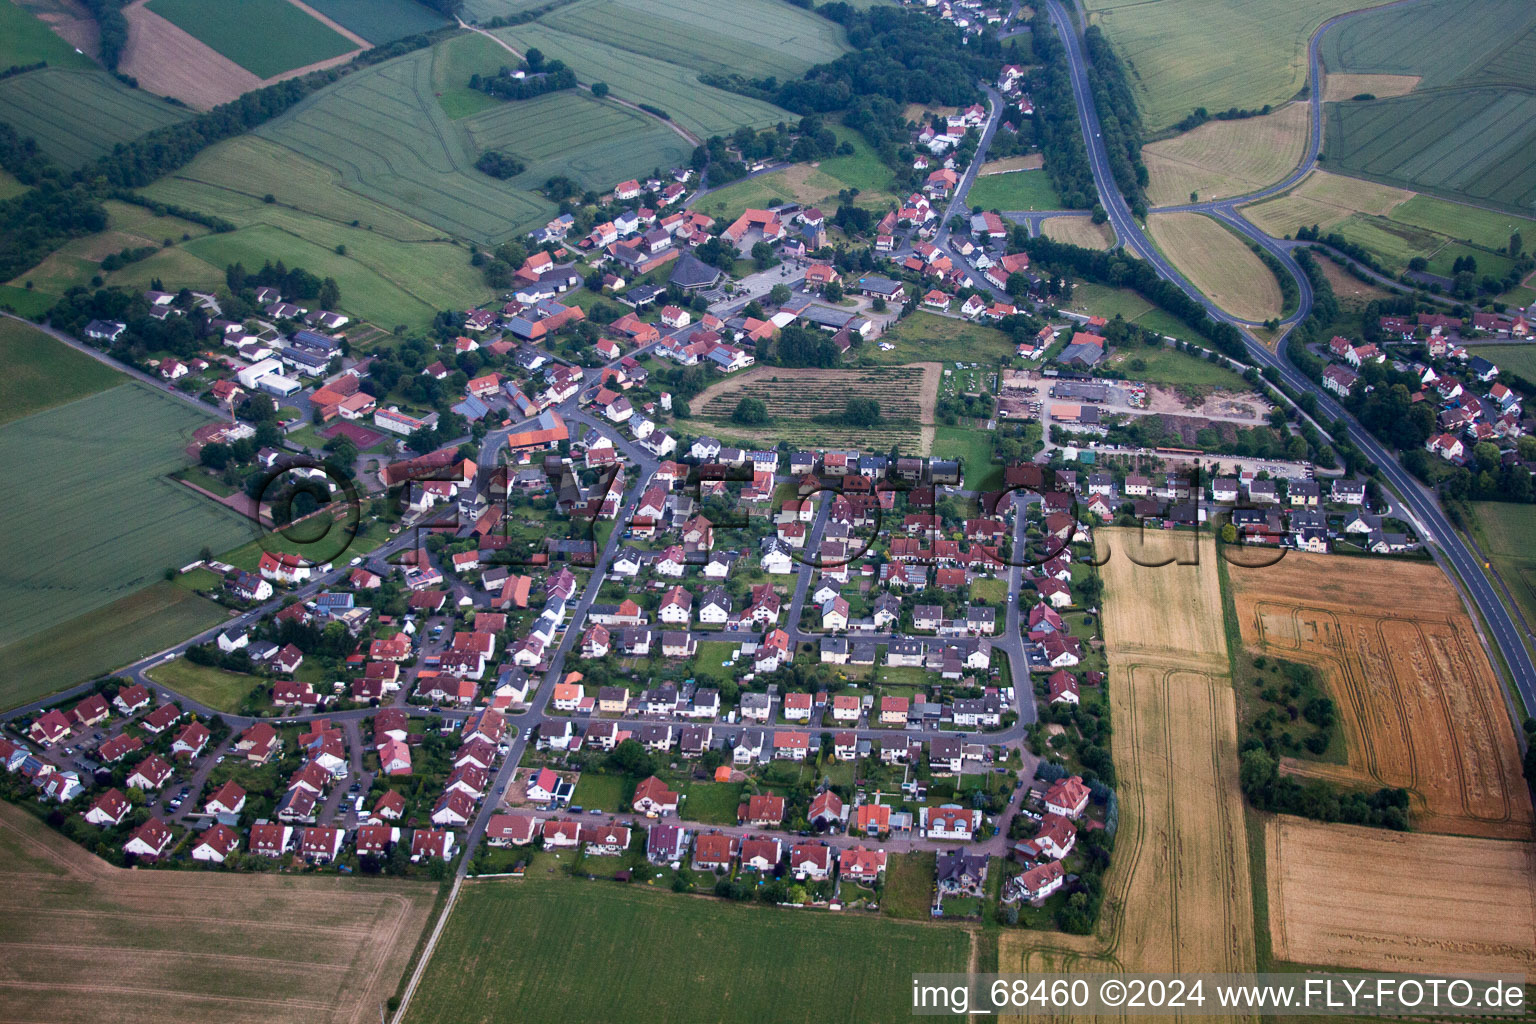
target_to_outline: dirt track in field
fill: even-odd
[[[1246,646],[1319,668],[1337,703],[1349,753],[1347,766],[1286,759],[1285,771],[1359,787],[1400,786],[1410,791],[1413,827],[1432,832],[1526,840],[1533,838],[1533,812],[1512,727],[1499,685],[1454,589],[1435,566],[1293,553],[1271,569],[1229,569],[1234,589],[1234,604]]]
[[[0,1015],[7,1020],[88,1024],[100,1021],[318,1021],[358,1024],[376,1019],[378,1008],[394,991],[427,920],[434,893],[431,885],[390,881],[190,871],[123,870],[111,866],[45,828],[23,810],[0,806]]]

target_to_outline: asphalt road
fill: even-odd
[[[1046,9],[1066,43],[1074,91],[1095,182],[1119,240],[1206,308],[1212,318],[1239,326],[1251,359],[1263,368],[1273,367],[1291,389],[1317,396],[1321,415],[1330,420],[1345,419],[1349,439],[1375,464],[1427,532],[1425,539],[1449,568],[1487,624],[1485,638],[1498,646],[1527,710],[1536,710],[1536,668],[1513,620],[1485,574],[1482,565],[1445,516],[1435,495],[1403,469],[1394,455],[1358,425],[1326,391],[1299,372],[1284,355],[1289,336],[1282,337],[1274,353],[1241,329],[1252,325],[1226,314],[1194,287],[1157,251],[1133,216],[1111,173],[1088,80],[1082,43],[1059,0],[1046,0]],[[1292,325],[1310,313],[1313,292],[1286,248],[1223,206],[1244,200],[1231,200],[1200,209],[1214,213],[1276,255],[1297,278],[1302,292],[1298,311],[1284,323]],[[1320,69],[1317,46],[1323,31],[1349,17],[1345,15],[1330,20],[1313,38],[1309,47],[1313,118],[1309,157],[1287,181],[1297,180],[1315,160],[1320,129]]]

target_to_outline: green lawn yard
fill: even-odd
[[[197,665],[181,657],[150,669],[146,674],[156,682],[217,710],[233,713],[237,712],[253,690],[265,682],[256,676],[230,672],[211,666]]]

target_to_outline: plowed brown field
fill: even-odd
[[[1317,666],[1337,700],[1348,747],[1348,765],[1286,760],[1283,770],[1357,786],[1394,786],[1409,789],[1414,829],[1497,838],[1532,839],[1533,814],[1512,726],[1497,681],[1452,585],[1435,566],[1293,553],[1269,569],[1228,569],[1243,640],[1252,649]]]
[[[1496,973],[1536,974],[1536,847],[1529,843],[1412,833],[1408,834],[1280,816],[1268,822],[1266,835],[1270,925],[1275,957],[1292,962],[1419,974]]]
[[[0,1004],[4,1020],[80,1024],[108,1021],[132,1024],[172,1021],[296,1021],[356,1024],[377,1019],[382,1004],[393,994],[427,920],[436,890],[431,885],[383,880],[118,869],[106,864],[11,805],[0,805]]]

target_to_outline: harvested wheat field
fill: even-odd
[[[111,867],[13,806],[0,807],[0,995],[5,1020],[84,1024],[109,1020],[123,1024],[153,1024],[169,1020],[369,1023],[396,989],[426,923],[435,893],[433,885],[392,881],[183,871],[128,870]]]
[[[1089,217],[1066,216],[1047,218],[1041,222],[1041,232],[1047,237],[1059,242],[1100,250],[1108,250],[1113,244],[1115,236],[1109,224],[1094,224]]]
[[[1153,241],[1186,277],[1225,311],[1243,320],[1261,321],[1282,315],[1282,296],[1275,276],[1244,242],[1214,219],[1197,213],[1165,213],[1148,216],[1147,225]]]
[[[1359,280],[1346,269],[1325,256],[1321,256],[1315,260],[1316,266],[1320,269],[1334,291],[1336,296],[1345,309],[1360,310],[1371,301],[1390,297],[1392,293],[1379,286]]]
[[[1269,916],[1274,955],[1280,960],[1359,969],[1427,974],[1484,973],[1536,974],[1536,846],[1526,843],[1389,831],[1280,816],[1266,823]]]
[[[905,365],[854,369],[788,369],[763,365],[713,384],[690,403],[696,429],[767,443],[785,442],[807,446],[851,446],[885,450],[895,443],[907,451],[928,454],[934,438],[934,410],[943,367],[937,363],[917,363]],[[838,416],[850,396],[876,398],[884,423],[871,428],[849,428],[834,422],[818,422],[818,418]],[[730,419],[740,400],[751,397],[763,401],[771,421],[764,425],[739,425]]]
[[[1414,192],[1314,169],[1296,186],[1279,196],[1240,208],[1249,221],[1274,237],[1294,235],[1298,228],[1315,224],[1324,229],[1334,226],[1356,212],[1386,216],[1397,206],[1413,197]]]
[[[1224,637],[1215,548],[1210,537],[1199,541],[1197,563],[1190,560],[1196,542],[1192,534],[1150,531],[1142,541],[1132,529],[1098,531],[1105,586],[1104,627],[1108,653],[1110,698],[1115,729],[1112,752],[1119,777],[1120,823],[1100,926],[1091,938],[1004,930],[999,937],[999,972],[1080,971],[1242,972],[1255,970],[1251,883],[1238,778],[1236,715]],[[1135,563],[1132,553],[1142,562],[1176,561],[1156,567]]]
[[[1308,106],[1304,103],[1290,103],[1266,115],[1238,120],[1214,120],[1182,134],[1144,146],[1142,151],[1149,175],[1148,196],[1154,205],[1178,205],[1189,202],[1192,191],[1203,201],[1250,193],[1282,180],[1300,164],[1306,144],[1309,121]]]
[[[1421,79],[1418,75],[1327,73],[1324,79],[1323,102],[1347,101],[1358,95],[1367,94],[1379,99],[1407,94],[1417,87]]]
[[[1348,748],[1348,765],[1286,760],[1282,768],[1297,774],[1326,777],[1348,785],[1408,788],[1414,829],[1497,838],[1531,839],[1533,813],[1512,725],[1497,680],[1454,588],[1437,567],[1293,553],[1268,569],[1230,569],[1235,609],[1247,647],[1318,667],[1336,698]]]

